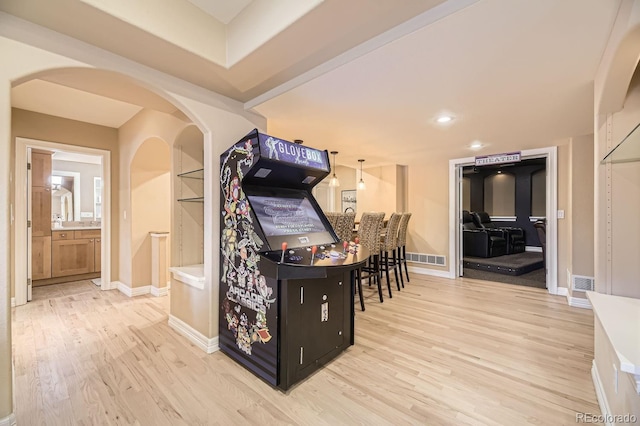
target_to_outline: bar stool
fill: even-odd
[[[371,255],[366,266],[364,266],[360,272],[358,277],[360,297],[361,301],[363,301],[361,289],[362,278],[369,278],[369,286],[372,278],[377,285],[380,302],[383,302],[383,298],[381,285],[382,277],[382,272],[380,266],[380,259],[381,243],[380,238],[384,217],[384,212],[364,212],[361,218],[358,233],[359,243],[370,251]],[[362,276],[362,272],[369,274],[365,277]],[[390,286],[389,287],[389,296],[392,297]],[[364,306],[362,302],[363,311]]]
[[[346,213],[337,213],[337,221],[336,225],[334,229],[341,242],[348,241],[352,240],[354,224],[355,224],[355,212],[348,212]]]
[[[397,254],[398,244],[398,234],[401,217],[401,213],[393,213],[389,220],[382,244],[382,251],[381,268],[385,273],[388,288],[391,294],[389,271],[392,267],[398,290],[399,292],[401,289],[401,281],[404,288],[402,272],[400,269],[400,280],[398,276],[398,270],[400,266]]]
[[[408,270],[406,255],[406,245],[407,237],[408,223],[411,217],[412,213],[404,212],[402,215],[400,222],[398,234],[398,256],[400,264],[400,272],[402,275],[402,265],[404,265],[407,282],[411,282],[410,281]]]
[[[335,212],[327,212],[325,214],[330,224],[334,230],[336,230],[338,219],[338,217],[339,213]]]

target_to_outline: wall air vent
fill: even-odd
[[[581,276],[577,275],[572,275],[572,289],[575,291],[594,291],[594,277]]]
[[[444,256],[431,254],[411,253],[406,253],[407,261],[412,262],[425,264],[429,265],[440,266],[446,266],[446,257]]]

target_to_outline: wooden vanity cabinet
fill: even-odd
[[[96,239],[97,241],[98,252],[100,252],[100,230],[76,230],[74,231],[54,231],[52,234],[52,252],[51,257],[52,273],[52,277],[59,277],[92,273],[100,271],[100,264],[96,265]]]

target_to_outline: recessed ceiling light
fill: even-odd
[[[453,117],[449,115],[440,115],[436,120],[437,123],[443,124],[451,122],[453,119]]]
[[[471,149],[478,149],[482,147],[482,143],[479,141],[474,141],[470,146]]]

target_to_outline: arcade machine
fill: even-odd
[[[333,229],[311,193],[311,189],[330,173],[328,153],[275,138],[254,130],[221,155],[221,252],[219,346],[222,351],[273,386],[285,391],[324,365],[354,343],[354,272],[362,266],[369,255],[365,248],[353,243],[339,241]]]

